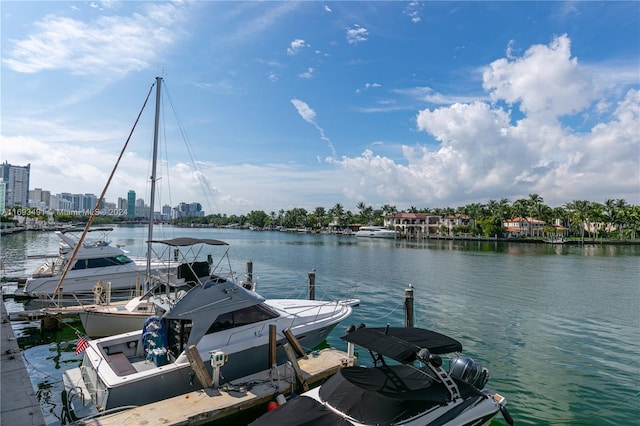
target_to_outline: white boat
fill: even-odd
[[[144,279],[147,267],[146,259],[130,258],[125,251],[109,243],[108,234],[114,228],[95,228],[89,229],[89,234],[96,234],[101,235],[89,241],[85,240],[78,249],[74,258],[73,253],[79,240],[76,235],[84,229],[71,228],[60,231],[56,231],[56,235],[61,239],[58,253],[37,267],[26,282],[22,292],[25,296],[36,297],[53,295],[57,290],[64,295],[72,294],[79,295],[92,293],[97,283],[101,280],[106,286],[109,282],[112,290],[129,290],[135,288],[136,283]],[[63,271],[71,263],[61,287],[58,287]],[[152,265],[153,270],[162,265]]]
[[[290,400],[251,423],[250,426],[262,426],[275,425],[282,426],[306,424],[321,425],[357,425],[456,426],[489,425],[496,414],[501,413],[509,425],[513,425],[513,420],[506,408],[506,398],[484,387],[489,378],[488,371],[470,358],[457,355],[462,349],[461,343],[447,336],[428,330],[417,328],[369,328],[363,327],[348,333],[342,338],[351,344],[362,346],[372,354],[374,367],[353,366],[343,368],[321,385]],[[385,357],[391,358],[392,363],[386,363]],[[454,354],[446,359],[441,355]]]
[[[355,234],[356,237],[381,238],[396,238],[397,234],[396,231],[388,229],[382,226],[376,226],[370,225],[360,227],[358,231]]]
[[[222,351],[228,359],[219,372],[224,381],[231,381],[269,368],[269,326],[275,326],[277,339],[285,342],[285,330],[290,330],[304,348],[310,350],[323,342],[336,325],[351,315],[352,309],[349,302],[287,299],[266,299],[235,281],[232,273],[211,275],[205,282],[195,282],[190,289],[178,291],[169,297],[165,294],[151,296],[150,300],[156,306],[156,316],[148,317],[140,330],[88,341],[81,366],[64,372],[63,378],[72,415],[79,418],[125,407],[142,405],[190,392],[198,388],[186,351],[193,344],[202,359],[209,360],[213,353]],[[276,363],[282,363],[287,359],[283,348],[279,345]],[[213,376],[213,369],[208,365],[209,374]]]

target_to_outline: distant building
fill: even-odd
[[[393,229],[398,230],[405,236],[412,238],[423,237],[438,234],[440,226],[442,226],[441,220],[441,216],[422,213],[398,213],[384,217],[384,226]]]
[[[127,200],[127,207],[128,219],[131,220],[135,220],[136,216],[136,198],[135,200],[136,195],[135,191],[131,190],[128,191]]]
[[[48,210],[51,206],[51,195],[50,191],[44,190],[40,188],[36,188],[29,191],[29,205],[34,207],[38,207],[44,210]]]
[[[163,221],[167,221],[171,219],[171,210],[172,210],[170,205],[165,205],[162,207],[161,214],[161,220]]]
[[[178,206],[173,209],[173,218],[175,219],[183,217],[204,217],[204,210],[203,212],[201,204],[196,202],[187,204],[188,203],[181,202]]]
[[[5,161],[2,165],[1,179],[6,183],[5,192],[5,207],[23,206],[25,207],[29,206],[29,192],[30,164],[26,166],[14,166]]]
[[[503,226],[508,234],[516,237],[520,236],[539,237],[544,236],[544,229],[546,225],[546,222],[532,217],[521,218],[521,217],[508,219],[503,222]]]
[[[0,181],[0,214],[4,214],[5,206],[5,202],[6,184],[1,178]]]

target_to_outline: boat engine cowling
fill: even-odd
[[[481,366],[481,364],[468,357],[458,356],[450,362],[449,375],[452,377],[465,382],[480,390],[484,388],[489,378],[489,374],[487,369]]]

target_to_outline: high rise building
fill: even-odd
[[[14,166],[5,161],[2,165],[2,180],[6,183],[5,192],[5,203],[6,207],[22,206],[26,207],[29,205],[28,200],[30,169],[30,163],[26,166]]]
[[[127,205],[128,219],[131,220],[135,220],[136,216],[136,195],[135,191],[131,190],[128,191],[127,200]]]

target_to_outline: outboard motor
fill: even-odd
[[[459,356],[450,362],[449,375],[454,378],[465,382],[480,390],[484,388],[489,378],[489,371],[471,358]]]

